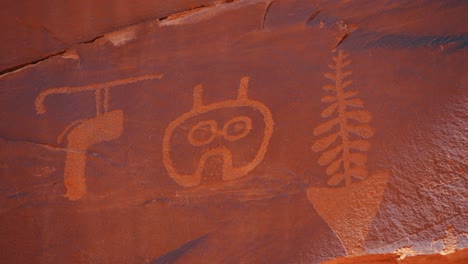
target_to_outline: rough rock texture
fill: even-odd
[[[370,255],[354,257],[345,257],[323,262],[323,264],[348,264],[352,263],[369,264],[395,264],[399,263],[406,264],[422,264],[429,263],[452,264],[461,264],[465,263],[468,256],[468,249],[463,249],[448,255],[435,254],[421,255],[407,257],[403,255],[388,254],[376,255]]]
[[[468,100],[466,1],[330,1],[282,0],[184,1],[41,1],[16,1],[2,4],[0,19],[7,25],[1,41],[0,78],[0,259],[6,263],[315,263],[375,263],[374,254],[384,261],[395,261],[395,254],[408,263],[467,261],[468,233],[467,191],[468,183]],[[420,254],[437,254],[424,259]]]

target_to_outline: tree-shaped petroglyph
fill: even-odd
[[[322,97],[322,102],[330,104],[321,112],[321,117],[330,119],[314,128],[314,136],[324,136],[316,141],[312,146],[312,150],[316,152],[323,152],[318,161],[318,165],[327,166],[326,171],[327,175],[331,176],[328,181],[329,185],[338,185],[344,180],[346,187],[352,183],[352,177],[363,179],[367,176],[368,172],[366,168],[367,156],[364,152],[370,148],[370,142],[364,139],[367,139],[374,135],[374,129],[368,124],[372,118],[370,112],[363,109],[364,105],[362,100],[356,97],[359,91],[351,90],[346,90],[351,84],[353,80],[347,79],[353,72],[345,69],[352,61],[347,57],[350,56],[339,49],[338,55],[333,57],[335,63],[328,65],[332,72],[324,75],[327,79],[330,79],[334,83],[323,86],[324,90],[333,94]]]
[[[314,131],[315,136],[321,137],[312,144],[312,151],[322,152],[317,164],[326,166],[326,173],[329,177],[328,184],[333,186],[341,185],[337,188],[321,187],[310,187],[307,192],[308,199],[313,205],[317,212],[328,224],[343,244],[347,255],[360,255],[365,253],[365,242],[373,220],[380,206],[390,173],[386,171],[378,171],[369,175],[366,167],[367,159],[366,151],[370,149],[370,143],[366,140],[374,135],[374,130],[369,124],[372,115],[364,109],[363,101],[357,97],[358,91],[347,88],[353,83],[349,78],[351,71],[347,69],[351,62],[349,55],[340,50],[337,55],[333,57],[334,64],[329,65],[333,72],[324,74],[326,78],[331,80],[333,84],[325,85],[323,89],[331,93],[322,97],[322,102],[327,103],[327,107],[322,111],[321,117],[329,119],[316,127]],[[361,180],[353,182],[353,177]]]

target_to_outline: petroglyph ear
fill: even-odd
[[[245,76],[241,78],[239,87],[238,91],[238,95],[237,100],[239,101],[248,100],[249,77],[248,77]]]
[[[237,99],[239,101],[243,101],[248,100],[249,77],[245,76],[241,78],[238,90],[238,94]],[[203,84],[199,84],[194,87],[193,96],[193,105],[192,110],[195,110],[203,106]]]
[[[199,84],[194,87],[193,98],[193,105],[192,109],[195,110],[202,106],[203,104],[203,88],[202,84]]]

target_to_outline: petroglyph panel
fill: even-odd
[[[437,254],[441,260],[450,260],[468,246],[467,191],[467,93],[465,3],[461,1],[354,1],[266,0],[212,1],[206,0],[144,1],[69,1],[65,4],[39,0],[6,2],[0,10],[5,27],[0,74],[0,260],[7,263],[321,263],[343,257],[372,261],[391,254],[391,261],[410,261],[414,254]]]

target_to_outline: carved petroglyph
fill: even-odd
[[[359,182],[354,183],[347,187],[335,188],[309,188],[307,194],[309,199],[318,213],[327,223],[341,241],[346,251],[347,255],[361,255],[364,251],[365,242],[373,220],[379,208],[386,188],[387,180],[390,174],[383,171],[374,174]]]
[[[103,83],[76,87],[64,87],[47,89],[39,94],[36,99],[35,104],[36,110],[38,114],[42,114],[46,112],[44,104],[44,100],[48,95],[57,94],[68,94],[87,91],[94,91],[96,100],[96,117],[88,119],[83,119],[77,120],[68,125],[56,140],[59,144],[63,142],[65,136],[67,135],[67,152],[64,171],[64,181],[67,192],[65,196],[72,200],[77,200],[86,194],[87,190],[85,174],[86,168],[87,151],[92,145],[107,141],[115,140],[121,136],[123,131],[123,110],[117,110],[109,111],[110,99],[109,91],[112,87],[134,83],[146,80],[158,79],[162,78],[162,74],[154,74]]]
[[[147,75],[143,75],[138,77],[134,77],[96,84],[93,84],[85,86],[70,86],[55,88],[51,88],[41,92],[36,98],[35,103],[36,110],[38,114],[42,114],[46,112],[44,104],[44,99],[48,96],[54,94],[69,94],[79,92],[90,91],[94,91],[98,89],[102,89],[106,87],[113,87],[135,83],[146,80],[161,79],[163,76],[163,74],[151,74]]]
[[[343,69],[350,64],[351,60],[345,61],[347,55],[340,50],[337,57],[334,57],[336,64],[328,66],[336,72],[334,73],[328,73],[324,76],[333,81],[335,85],[326,85],[322,88],[327,91],[332,91],[334,95],[327,95],[322,98],[322,102],[331,103],[321,112],[321,117],[326,118],[334,117],[318,126],[314,130],[314,135],[319,136],[331,131],[338,126],[338,130],[318,140],[312,146],[312,150],[316,152],[324,151],[317,162],[322,166],[327,165],[326,173],[332,177],[328,180],[328,185],[338,185],[344,180],[347,187],[352,183],[352,176],[361,179],[366,177],[368,173],[366,167],[367,155],[361,152],[367,151],[370,147],[370,142],[360,138],[370,138],[374,133],[374,129],[368,125],[371,119],[371,115],[368,111],[360,109],[355,111],[355,108],[363,108],[363,101],[355,97],[358,91],[345,91],[345,89],[353,82],[345,78],[350,75],[352,71],[344,71]],[[333,145],[339,138],[342,141],[337,145]],[[352,138],[353,134],[357,139]]]
[[[202,84],[194,87],[194,98],[192,110],[182,115],[170,123],[166,130],[163,141],[163,162],[170,176],[180,185],[186,187],[192,187],[200,184],[202,176],[203,170],[208,161],[212,157],[217,156],[222,158],[222,178],[224,181],[233,180],[244,176],[254,169],[263,159],[267,150],[273,131],[274,124],[271,112],[265,105],[259,102],[248,98],[248,77],[242,77],[240,83],[237,100],[227,100],[212,104],[204,105],[202,96],[203,92]],[[246,138],[254,128],[251,117],[244,115],[238,115],[228,120],[222,125],[215,120],[211,119],[199,121],[188,130],[187,136],[187,140],[192,147],[204,148],[195,169],[192,173],[187,174],[181,173],[174,163],[173,144],[173,135],[176,129],[184,127],[184,123],[188,120],[194,118],[203,117],[211,113],[224,109],[228,109],[235,110],[240,108],[246,108],[252,111],[258,112],[262,115],[264,124],[263,136],[259,147],[253,159],[246,164],[241,166],[233,166],[233,151],[224,145],[219,145],[213,146],[212,142],[216,139],[228,142],[235,142]]]
[[[339,49],[337,57],[333,57],[335,64],[328,66],[335,72],[325,74],[326,78],[333,81],[334,85],[326,85],[322,88],[333,93],[323,97],[321,101],[330,104],[321,112],[321,117],[330,119],[314,128],[314,136],[323,136],[312,144],[312,151],[322,152],[317,164],[327,167],[325,173],[330,176],[328,184],[332,186],[341,186],[337,188],[320,188],[312,187],[308,189],[308,198],[319,214],[329,225],[341,241],[348,255],[359,255],[364,253],[364,245],[371,224],[379,208],[390,173],[382,171],[369,176],[366,166],[367,156],[364,152],[370,149],[370,143],[366,140],[374,135],[374,129],[368,124],[371,119],[371,114],[363,109],[364,105],[362,100],[356,97],[358,92],[354,90],[347,91],[344,89],[351,85],[352,81],[346,79],[352,72],[343,69],[351,63],[343,51]],[[361,180],[353,183],[353,178]]]

